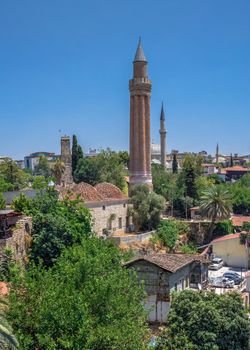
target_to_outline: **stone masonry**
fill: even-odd
[[[31,237],[30,235],[32,227],[32,221],[31,217],[21,217],[16,221],[15,225],[12,225],[8,232],[4,237],[0,239],[0,257],[4,252],[6,248],[11,249],[13,256],[14,260],[19,262],[22,264],[24,263],[29,245],[31,241]]]
[[[63,186],[70,185],[73,183],[72,170],[72,160],[70,142],[70,137],[68,136],[63,136],[61,139],[61,159],[63,162],[65,166],[64,172],[63,172],[61,181],[61,185]]]

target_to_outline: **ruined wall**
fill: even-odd
[[[66,185],[71,184],[73,183],[72,170],[72,163],[71,152],[70,141],[70,137],[66,136],[65,136],[61,138],[61,159],[63,162],[65,166],[64,173],[63,171],[61,182],[62,185]]]
[[[15,261],[20,261],[18,262],[23,263],[27,252],[28,247],[28,243],[30,238],[29,236],[31,231],[32,225],[32,219],[29,217],[22,217],[22,218],[18,220],[15,226],[11,229],[11,233],[9,234],[7,238],[0,239],[0,257],[4,252],[5,248],[10,248],[13,254],[13,257]]]

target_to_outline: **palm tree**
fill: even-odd
[[[5,315],[8,304],[6,300],[2,297],[0,297],[0,349],[11,350],[19,349],[18,348],[19,345],[17,340],[12,332],[12,329],[8,323],[6,319],[6,315]]]
[[[62,160],[58,158],[54,164],[52,169],[53,175],[54,175],[56,179],[56,182],[59,186],[61,182],[62,175],[65,169],[65,165],[63,161]]]
[[[201,196],[200,207],[201,214],[205,216],[211,220],[211,222],[208,233],[208,238],[209,242],[211,241],[216,220],[219,219],[225,219],[229,217],[232,211],[231,198],[230,193],[226,189],[221,186],[212,185],[208,189],[203,192]]]

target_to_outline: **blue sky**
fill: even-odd
[[[164,101],[168,134],[167,138],[168,150],[173,149],[196,151],[205,150],[214,153],[217,140],[223,153],[250,153],[250,0],[66,0],[9,0],[0,2],[0,154],[20,158],[29,153],[42,150],[59,152],[59,139],[62,134],[76,134],[84,149],[91,147],[110,147],[114,149],[128,149],[129,109],[128,81],[132,75],[132,62],[140,34],[144,50],[149,63],[149,75],[153,84],[151,104],[151,137],[157,143],[159,139],[159,118],[161,101]]]

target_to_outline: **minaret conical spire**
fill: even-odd
[[[161,111],[160,118],[161,120],[165,120],[165,116],[163,103],[162,101]]]
[[[145,57],[143,49],[141,43],[141,37],[139,37],[139,40],[137,50],[135,55],[134,62],[147,62],[146,57]]]

